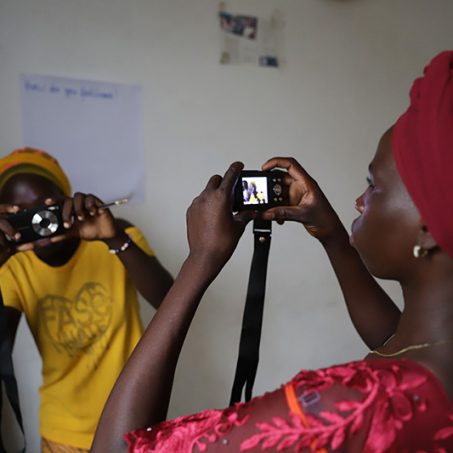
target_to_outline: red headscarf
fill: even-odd
[[[410,93],[411,104],[408,109],[398,120],[393,128],[392,139],[393,153],[399,173],[425,224],[439,246],[453,258],[453,51],[445,51],[436,56],[425,69],[424,76],[415,80]]]

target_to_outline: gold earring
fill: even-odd
[[[413,248],[413,254],[415,258],[420,258],[424,257],[428,255],[428,249],[424,248],[423,247],[419,245],[415,245]]]

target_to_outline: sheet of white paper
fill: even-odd
[[[45,150],[57,158],[71,180],[73,191],[92,193],[107,201],[133,195],[132,202],[144,201],[144,170],[142,92],[139,86],[38,75],[21,75],[21,84],[23,131],[24,145]]]

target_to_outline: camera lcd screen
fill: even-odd
[[[267,177],[263,176],[255,176],[251,177],[242,177],[242,183],[243,205],[251,205],[268,204],[268,184]]]

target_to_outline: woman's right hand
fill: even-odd
[[[256,215],[250,211],[244,211],[234,215],[232,211],[233,201],[233,192],[243,166],[242,162],[233,162],[223,177],[215,175],[210,178],[204,190],[193,201],[187,212],[187,232],[190,251],[190,256],[201,262],[214,274],[218,272],[232,255],[247,224]]]
[[[16,241],[20,239],[20,235],[11,225],[6,218],[9,215],[17,213],[20,209],[18,206],[8,204],[0,204],[0,266],[6,262],[10,256],[14,255],[16,252],[28,250],[33,248],[33,244],[24,244],[17,246],[14,241],[8,240],[6,236],[15,239]]]
[[[288,187],[289,199],[289,205],[276,207],[266,210],[261,216],[267,220],[275,220],[281,224],[286,220],[299,222],[303,224],[308,233],[322,242],[327,241],[334,237],[338,232],[343,230],[343,226],[336,213],[323,193],[316,182],[294,158],[282,157],[275,157],[270,159],[262,165],[262,170],[268,171],[277,168],[285,169],[288,173],[284,179],[284,184]]]

